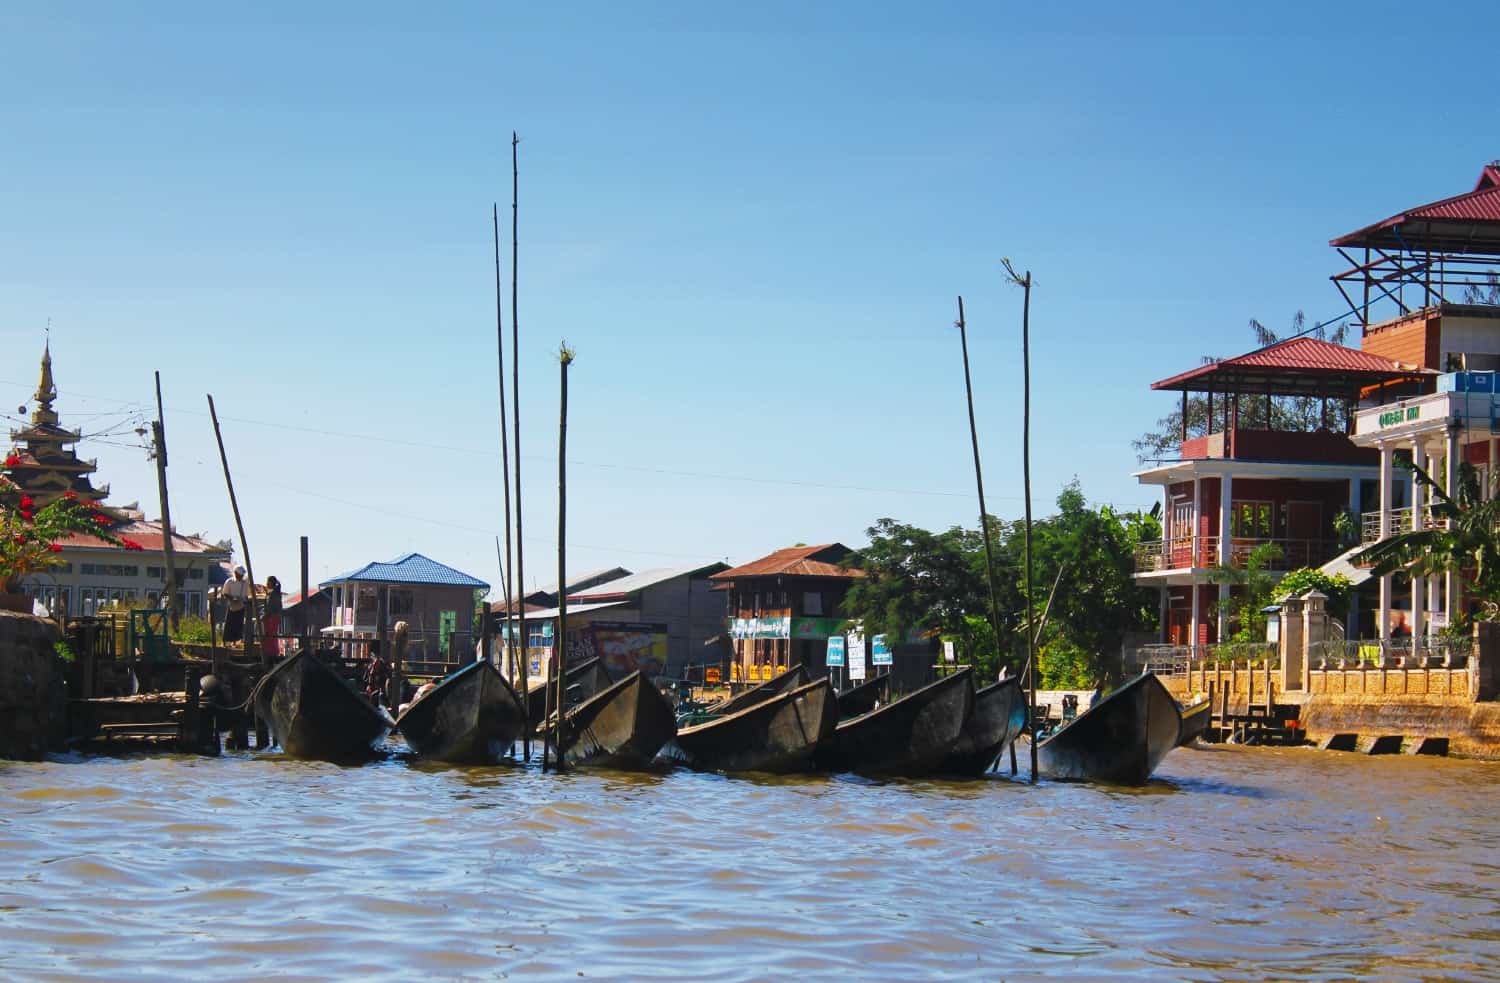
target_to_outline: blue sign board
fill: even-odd
[[[873,665],[893,665],[892,653],[887,645],[887,635],[881,634],[873,637],[872,644],[872,657],[871,661]]]
[[[829,667],[841,667],[845,665],[845,638],[841,635],[828,637],[827,645],[826,664]]]

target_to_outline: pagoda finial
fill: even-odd
[[[38,390],[35,395],[37,406],[32,415],[33,424],[57,424],[57,417],[51,406],[57,395],[52,369],[52,363],[50,355],[50,323],[49,325],[49,336],[44,344],[44,351],[41,363],[41,372]]]

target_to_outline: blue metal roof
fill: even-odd
[[[320,583],[320,588],[334,583],[349,582],[362,582],[420,584],[488,589],[491,585],[413,551],[389,562],[372,562],[361,568]]]

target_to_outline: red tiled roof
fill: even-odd
[[[1152,390],[1181,390],[1196,391],[1195,382],[1206,388],[1211,380],[1222,383],[1234,377],[1254,376],[1263,378],[1270,376],[1338,379],[1353,379],[1363,383],[1411,377],[1427,370],[1395,362],[1373,354],[1307,336],[1284,340],[1237,357],[1216,361],[1153,383]]]
[[[1427,220],[1488,223],[1500,224],[1500,161],[1485,166],[1473,190],[1468,192],[1406,210],[1377,223],[1330,241],[1331,246],[1350,246],[1377,245],[1386,238],[1378,234],[1416,220]],[[1410,248],[1420,248],[1415,242]]]
[[[840,543],[813,546],[788,547],[746,564],[713,574],[710,579],[721,580],[761,576],[782,575],[825,577],[856,579],[866,576],[862,570],[840,567],[837,561],[852,552]]]
[[[160,523],[139,520],[125,522],[111,527],[112,532],[123,539],[136,542],[147,552],[161,552],[164,548],[165,536]],[[218,547],[202,540],[173,533],[173,551],[180,553],[203,554],[223,554]],[[105,540],[88,534],[76,533],[59,540],[59,544],[66,548],[113,550],[119,548]]]

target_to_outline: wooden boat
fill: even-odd
[[[747,771],[790,772],[809,770],[817,746],[831,735],[836,724],[837,700],[830,681],[820,679],[710,721],[680,729],[665,753],[668,758],[700,770],[731,772]]]
[[[859,716],[872,710],[888,690],[890,675],[886,673],[867,681],[839,692],[838,697],[839,716],[841,720]]]
[[[1180,731],[1176,745],[1180,747],[1193,742],[1205,732],[1210,724],[1212,715],[1210,700],[1204,699],[1193,705],[1180,710],[1181,718]]]
[[[1024,729],[1027,709],[1026,695],[1022,689],[1020,676],[1013,676],[978,690],[975,695],[974,710],[953,747],[937,770],[944,774],[967,777],[979,777],[991,768],[997,759]]]
[[[610,686],[612,681],[601,659],[595,656],[567,669],[565,692],[567,700],[581,702],[592,697]],[[553,672],[547,684],[538,683],[528,689],[529,718],[534,730],[538,730],[545,717],[548,700],[547,687],[552,686],[555,700],[556,677]]]
[[[790,667],[772,678],[734,697],[720,702],[709,708],[706,712],[711,715],[726,716],[806,684],[810,681],[804,668],[800,663]]]
[[[914,777],[928,774],[938,767],[952,750],[973,710],[975,695],[971,680],[972,670],[966,667],[880,708],[838,724],[832,737],[818,748],[816,762],[818,769]]]
[[[256,713],[267,722],[274,739],[288,756],[337,761],[355,760],[370,756],[374,745],[386,736],[394,722],[386,711],[372,704],[362,693],[309,650],[304,649],[274,666],[259,682],[252,696]]]
[[[1053,778],[1092,780],[1134,785],[1144,784],[1168,752],[1176,746],[1181,728],[1181,715],[1177,703],[1153,673],[1143,673],[1103,699],[1036,746],[1039,772]]]
[[[396,720],[396,726],[416,754],[437,760],[467,763],[495,763],[522,736],[525,724],[521,699],[505,678],[488,661],[476,661],[459,669],[407,707]]]
[[[675,711],[672,703],[641,670],[637,670],[568,711],[564,716],[560,741],[564,759],[569,765],[626,768],[643,768],[649,765],[661,749],[676,733]]]

